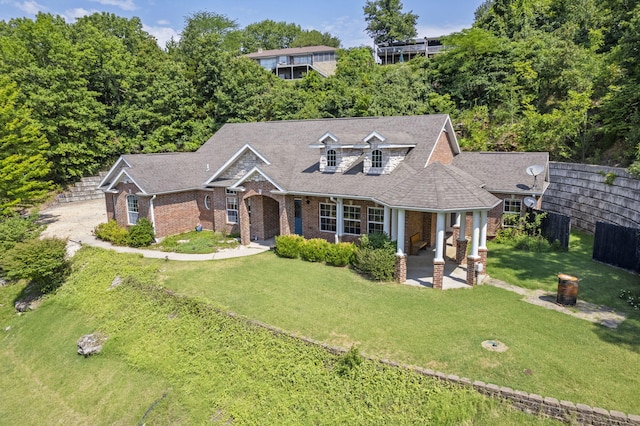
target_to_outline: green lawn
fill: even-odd
[[[551,422],[518,412],[495,400],[484,397],[471,390],[443,384],[434,379],[369,361],[351,369],[343,369],[343,359],[284,335],[277,335],[238,319],[216,311],[208,304],[168,292],[156,285],[158,274],[175,274],[174,267],[186,265],[84,247],[74,258],[74,271],[69,280],[34,311],[19,316],[12,312],[12,301],[21,290],[21,285],[0,288],[0,387],[4,391],[0,408],[0,423],[7,424],[170,424],[423,424],[546,424]],[[265,255],[237,261],[200,263],[212,273],[234,273],[241,278],[243,269],[253,269],[252,276],[259,276],[261,266],[271,267],[271,274],[286,264],[271,256]],[[103,353],[85,359],[75,354],[78,336],[97,330],[108,336]],[[125,279],[116,289],[108,289],[116,275]],[[311,265],[309,271],[315,275],[319,265]]]
[[[281,259],[270,253],[218,262],[196,263],[166,263],[162,267],[163,285],[175,291],[219,304],[232,311],[296,333],[346,347],[356,344],[363,352],[379,358],[385,358],[557,398],[632,413],[640,413],[640,401],[637,397],[640,379],[640,316],[616,297],[620,286],[638,285],[638,277],[616,269],[581,260],[586,248],[580,253],[549,254],[555,263],[543,261],[527,253],[515,257],[519,265],[514,276],[528,279],[523,286],[553,289],[557,283],[556,272],[574,273],[582,278],[579,296],[598,303],[607,303],[627,312],[630,316],[617,331],[523,302],[517,294],[489,286],[443,292],[388,283],[382,284],[367,281],[347,269],[339,269],[297,260]],[[498,339],[510,347],[506,353],[487,352],[479,345],[486,339]],[[549,269],[548,276],[533,277],[526,265],[541,274],[542,265]],[[506,259],[493,245],[489,255],[502,260],[504,271]],[[610,284],[593,289],[586,286],[591,282],[603,281],[606,277]],[[577,269],[558,268],[574,261]],[[586,244],[584,237],[579,237],[580,244]],[[490,263],[488,269],[490,274],[495,264]],[[521,284],[520,280],[513,279],[512,283]],[[522,372],[531,370],[531,376]]]
[[[149,247],[150,248],[168,252],[185,253],[197,254],[214,253],[220,249],[237,247],[239,242],[221,233],[204,230],[200,232],[192,231],[167,237],[160,242]]]

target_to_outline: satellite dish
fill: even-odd
[[[544,166],[540,165],[531,165],[533,166],[528,166],[526,169],[527,174],[531,175],[535,177],[542,173],[544,170]]]
[[[537,176],[543,172],[545,168],[541,165],[531,165],[526,168],[526,173],[532,176],[534,176],[534,181],[532,189],[535,189],[536,187]]]
[[[524,200],[524,204],[529,208],[534,208],[537,203],[537,201],[535,198],[531,197],[525,197]]]

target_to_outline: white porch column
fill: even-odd
[[[479,248],[481,249],[485,249],[486,251],[487,229],[487,211],[481,211],[480,214],[480,231]]]
[[[405,209],[398,209],[397,218],[397,255],[404,255],[405,228]]]
[[[472,241],[472,245],[471,252],[470,256],[477,257],[478,255],[479,244],[480,234],[480,212],[474,210],[473,215],[473,220]]]
[[[458,217],[460,221],[459,224],[459,235],[458,240],[461,241],[466,241],[466,212],[467,211],[458,213]]]
[[[391,210],[388,206],[384,206],[384,219],[383,223],[384,223],[383,227],[383,231],[389,236],[391,235]]]
[[[392,210],[391,221],[391,234],[390,236],[392,241],[396,241],[397,240],[398,230],[398,209],[393,208],[395,209],[390,209]]]
[[[343,216],[344,218],[343,202],[343,198],[336,198],[336,226],[335,243],[339,243],[344,233],[344,223]]]
[[[444,262],[444,247],[445,243],[444,239],[445,231],[445,213],[441,212],[437,212],[436,233],[436,250],[434,260],[434,262]]]

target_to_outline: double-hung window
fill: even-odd
[[[357,206],[345,205],[343,207],[343,211],[344,231],[346,234],[359,235],[361,234],[361,207]]]
[[[336,151],[332,149],[331,149],[327,151],[327,166],[330,167],[336,167],[337,162],[337,158]]]
[[[226,191],[226,207],[227,223],[234,224],[238,223],[238,201],[237,196],[235,192],[228,189]]]
[[[320,230],[328,232],[336,232],[336,205],[328,203],[319,203],[319,210]]]
[[[520,216],[522,204],[522,200],[518,199],[504,199],[503,206],[503,210],[502,225],[505,227],[512,227],[516,225]]]
[[[380,150],[373,150],[371,156],[371,162],[372,160],[371,167],[374,168],[382,168],[383,162],[382,155],[382,151]]]
[[[127,203],[128,225],[134,225],[137,223],[139,214],[138,199],[136,195],[127,195],[126,199]]]
[[[384,232],[384,208],[378,207],[368,207],[368,221],[367,219],[368,226],[368,233],[380,233]]]

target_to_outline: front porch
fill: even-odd
[[[434,267],[435,247],[428,247],[424,250],[420,250],[417,255],[408,255],[406,261],[407,274],[404,284],[422,287],[433,288],[434,274]],[[452,238],[447,239],[446,252],[446,258],[442,280],[442,290],[465,288],[472,288],[467,282],[467,262],[465,261],[460,265],[455,261],[456,253],[456,248],[451,244]],[[479,285],[484,278],[484,275],[478,275],[477,282]]]

